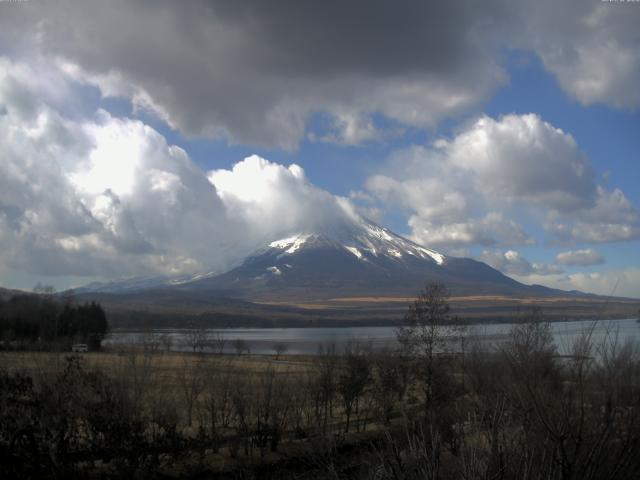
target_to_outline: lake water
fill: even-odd
[[[243,340],[253,354],[273,354],[275,344],[285,344],[287,354],[312,354],[317,353],[319,346],[335,344],[339,352],[350,341],[366,342],[377,348],[396,345],[395,327],[329,327],[325,328],[267,328],[207,329],[206,333],[211,339],[221,335],[225,341],[224,353],[234,353],[234,340]],[[561,354],[569,353],[569,348],[577,338],[587,332],[592,332],[592,338],[597,342],[605,338],[616,339],[621,342],[627,339],[636,340],[640,339],[640,325],[634,318],[620,320],[576,321],[552,323],[551,327],[555,342]],[[158,329],[147,333],[118,331],[110,333],[103,343],[106,346],[139,346],[152,341],[158,341],[162,334],[170,339],[171,349],[178,351],[191,351],[190,332],[184,329]],[[496,324],[474,325],[469,327],[468,334],[480,341],[483,346],[490,348],[504,341],[513,324]]]

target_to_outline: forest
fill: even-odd
[[[59,298],[51,294],[18,294],[6,300],[0,299],[0,347],[6,349],[69,350],[70,344],[80,342],[88,344],[91,349],[96,350],[100,349],[102,340],[105,336],[109,327],[106,314],[100,304],[93,302],[79,304],[70,298]]]

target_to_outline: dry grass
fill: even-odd
[[[465,296],[453,296],[449,297],[449,301],[454,302],[501,302],[525,304],[540,303],[606,303],[611,302],[611,299],[606,297],[518,297],[503,295],[469,295]],[[409,304],[415,300],[415,297],[372,296],[368,297],[348,297],[332,298],[328,300],[326,304],[317,303],[308,305],[321,306],[330,306],[330,302],[343,303],[398,303]],[[615,300],[624,303],[637,303],[637,300],[616,298]],[[285,302],[280,302],[280,304],[285,304]]]
[[[230,368],[245,374],[256,374],[264,372],[269,368],[274,369],[278,373],[294,374],[307,372],[314,365],[314,356],[291,356],[281,355],[277,361],[274,356],[266,355],[204,355],[176,352],[169,352],[150,355],[141,350],[129,349],[119,351],[95,352],[76,354],[82,358],[83,363],[88,369],[114,373],[128,366],[133,362],[140,364],[144,362],[145,366],[153,370],[155,374],[168,378],[197,363],[213,370]],[[13,352],[0,352],[1,367],[10,371],[20,371],[28,374],[39,375],[46,375],[60,372],[64,367],[68,356],[72,355],[71,352],[47,352],[23,351]]]

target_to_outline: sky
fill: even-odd
[[[595,0],[520,2],[508,0],[427,2],[421,0],[381,1],[137,1],[0,0],[0,286],[28,289],[39,283],[62,289],[97,281],[161,275],[175,276],[222,271],[265,244],[347,215],[362,215],[414,241],[445,254],[478,258],[521,282],[640,298],[640,2]]]

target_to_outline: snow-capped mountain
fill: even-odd
[[[381,258],[390,258],[398,260],[411,257],[430,260],[440,265],[444,262],[445,256],[433,250],[427,249],[393,233],[387,229],[362,219],[353,225],[343,225],[339,228],[335,228],[328,232],[316,233],[302,233],[269,243],[269,249],[282,250],[281,256],[295,254],[298,250],[311,247],[326,246],[331,246],[335,248],[343,248],[360,260],[366,262],[375,262]]]
[[[456,313],[468,318],[510,320],[521,305],[517,297],[525,297],[544,304],[546,313],[551,307],[556,318],[591,315],[600,304],[588,302],[588,296],[579,292],[565,292],[544,287],[523,285],[485,264],[472,259],[447,256],[413,242],[367,220],[353,216],[322,223],[283,238],[265,240],[264,245],[235,267],[221,274],[210,273],[176,278],[151,277],[88,287],[78,294],[81,299],[100,301],[116,324],[131,326],[200,324],[204,322],[214,326],[280,326],[393,324],[402,318],[407,304],[428,282],[437,281],[446,285],[454,296],[467,295],[467,299],[456,299],[453,303]],[[638,306],[619,303],[616,309],[624,315]],[[567,296],[581,296],[578,308]],[[516,298],[497,301],[494,295]],[[553,297],[553,301],[545,303],[542,297]]]
[[[554,294],[554,290],[538,286],[526,286],[504,275],[486,264],[472,259],[447,256],[413,242],[361,217],[347,216],[337,220],[317,224],[311,229],[278,239],[268,239],[264,246],[225,273],[207,272],[192,276],[135,278],[123,281],[88,285],[76,293],[94,292],[120,294],[162,289],[201,295],[219,295],[253,301],[277,301],[290,302],[327,299],[342,297],[413,296],[428,282],[442,282],[456,295],[500,294],[505,295],[541,295]]]
[[[521,284],[483,263],[471,259],[450,257],[419,245],[365,219],[359,218],[330,224],[312,231],[302,232],[269,242],[266,246],[247,258],[241,265],[223,274],[183,282],[175,287],[179,289],[223,292],[227,295],[256,300],[294,300],[323,299],[353,296],[377,296],[414,295],[426,282],[435,281],[444,282],[455,294],[509,294],[524,293],[531,288]]]
[[[367,220],[351,215],[337,221],[314,223],[312,227],[281,238],[264,240],[264,245],[228,271],[218,274],[211,272],[174,278],[156,277],[134,279],[89,287],[78,293],[81,299],[100,301],[115,320],[129,326],[155,323],[179,326],[186,322],[209,322],[216,326],[268,326],[358,324],[384,324],[401,319],[407,304],[427,283],[435,281],[445,284],[454,296],[468,296],[458,300],[456,313],[468,318],[511,319],[520,305],[518,298],[523,297],[544,304],[546,313],[552,307],[556,318],[565,318],[569,315],[591,315],[601,304],[588,302],[590,296],[577,292],[566,292],[537,285],[529,286],[519,283],[487,265],[473,259],[448,256],[415,243]],[[620,303],[616,308],[624,315],[638,307]],[[578,307],[566,298],[575,296],[583,298]],[[514,298],[498,302],[494,295]],[[543,297],[552,297],[553,301],[545,303]]]

